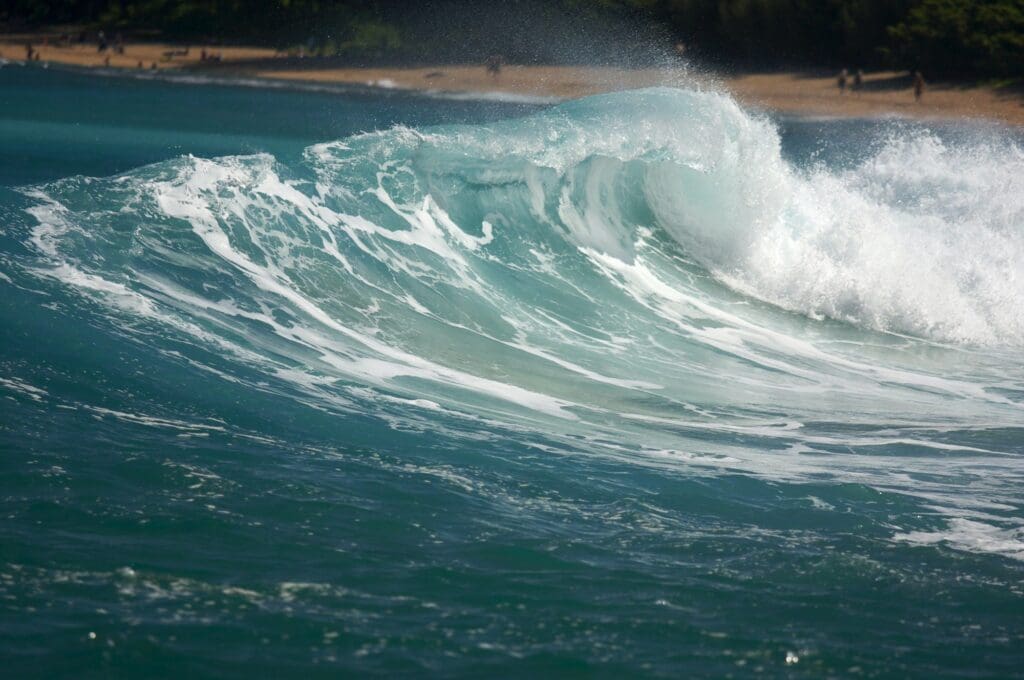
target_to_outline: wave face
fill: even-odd
[[[112,342],[133,344],[188,375],[206,375],[224,405],[266,398],[279,405],[260,416],[284,428],[305,422],[320,445],[388,447],[386,432],[447,448],[503,452],[490,462],[508,478],[440,460],[393,468],[412,475],[424,470],[465,494],[490,493],[489,520],[501,528],[505,512],[544,512],[549,532],[572,520],[615,538],[641,562],[686,571],[654,546],[664,542],[713,541],[715,525],[678,527],[673,492],[636,507],[592,477],[594,461],[717,485],[756,479],[763,508],[776,484],[814,553],[816,525],[873,543],[843,551],[880,555],[925,545],[993,562],[990,579],[1011,578],[1024,554],[1024,513],[1020,505],[1024,429],[1024,150],[1010,138],[990,135],[953,142],[926,131],[892,133],[851,163],[796,165],[783,155],[777,126],[716,93],[660,89],[593,97],[491,125],[389,129],[310,147],[292,164],[264,155],[178,158],[105,179],[74,177],[25,190],[24,253],[5,259],[10,283],[68,293],[96,314]],[[119,410],[82,397],[71,406],[126,425],[149,424],[190,436],[231,431],[249,441],[275,441],[269,427],[182,416],[182,409]],[[583,485],[533,496],[510,480],[550,467]],[[703,502],[759,522],[718,486]],[[314,591],[298,587],[252,597],[265,609]],[[381,423],[372,444],[360,437],[358,422]],[[30,400],[32,387],[10,378],[6,387]],[[622,530],[651,538],[648,544],[627,541]],[[314,426],[312,412],[337,418]]]
[[[529,118],[487,126],[377,132],[308,148],[302,167],[285,167],[268,155],[173,160],[109,179],[72,178],[32,191],[33,245],[46,261],[36,272],[62,280],[110,306],[222,350],[264,372],[325,393],[339,379],[477,412],[482,402],[497,413],[527,411],[575,421],[588,411],[626,413],[638,393],[670,410],[693,401],[703,388],[728,403],[715,387],[723,374],[766,385],[763,403],[777,403],[779,380],[842,390],[842,399],[901,402],[924,385],[939,389],[942,413],[947,394],[969,393],[981,403],[1003,402],[984,390],[864,357],[862,349],[827,348],[807,335],[849,338],[852,346],[910,342],[959,355],[986,344],[1011,351],[1024,340],[1024,207],[1003,198],[1024,194],[1024,155],[1016,145],[946,146],[933,135],[894,139],[869,159],[847,170],[796,169],[783,160],[777,131],[769,121],[750,116],[723,95],[666,89],[583,99]],[[715,376],[694,358],[714,357]]]

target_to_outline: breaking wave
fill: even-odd
[[[891,442],[936,451],[975,451],[972,428],[1017,427],[1022,401],[1019,348],[1024,339],[1024,154],[1014,142],[992,138],[955,144],[925,132],[895,134],[864,159],[840,168],[787,161],[775,125],[718,93],[659,89],[595,97],[563,104],[526,118],[489,125],[387,130],[309,147],[301,163],[286,164],[268,155],[175,159],[105,179],[76,177],[29,189],[34,274],[72,287],[107,310],[126,336],[170,355],[192,346],[191,362],[247,389],[275,391],[322,409],[376,414],[399,428],[440,427],[439,411],[469,422],[594,443],[610,455],[639,447],[651,460],[680,459],[798,479],[827,469],[810,451],[846,450],[840,469],[850,478],[893,489],[892,471],[874,453]],[[953,484],[940,480],[914,488],[963,521],[975,521]],[[897,461],[902,472],[933,464],[925,457]],[[701,452],[680,453],[680,437],[702,442]],[[979,509],[1007,499],[980,493]],[[812,425],[838,419],[846,424],[837,431]]]

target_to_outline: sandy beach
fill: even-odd
[[[202,47],[159,43],[125,43],[123,54],[110,50],[101,54],[93,43],[60,47],[52,39],[46,44],[37,36],[0,36],[0,58],[25,60],[25,43],[31,40],[39,62],[84,67],[171,70],[194,70],[222,76],[242,76],[278,80],[372,86],[393,89],[463,93],[490,93],[552,99],[574,98],[609,91],[664,85],[698,85],[724,88],[748,106],[795,114],[853,117],[894,115],[921,118],[984,118],[1024,126],[1024,97],[1018,89],[1007,90],[947,83],[930,84],[921,102],[915,102],[908,73],[890,72],[867,73],[861,91],[840,94],[833,73],[771,72],[728,76],[682,69],[635,69],[577,66],[505,66],[497,77],[487,73],[482,65],[365,68],[320,66],[312,59],[285,58],[272,49],[249,47],[207,47],[207,53],[218,57],[218,62],[201,61]]]
[[[100,53],[95,42],[60,44],[56,36],[16,34],[0,36],[0,58],[22,61],[26,59],[26,44],[31,43],[34,52],[38,53],[38,62],[58,64],[88,68],[106,67],[124,69],[138,69],[141,62],[142,68],[159,70],[195,68],[201,64],[202,46],[196,46],[155,42],[125,42],[123,53],[110,49]],[[241,62],[275,57],[275,50],[255,47],[214,47],[207,50],[211,55],[219,55],[223,62]]]

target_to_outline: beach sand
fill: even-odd
[[[26,56],[25,46],[28,41],[39,54],[39,62],[70,65],[80,67],[105,67],[107,57],[111,68],[137,69],[140,61],[147,70],[155,63],[158,70],[192,68],[200,65],[201,47],[161,43],[124,43],[124,54],[117,54],[112,48],[103,53],[99,52],[94,42],[61,46],[51,37],[45,46],[40,36],[22,35],[0,36],[0,57],[12,60],[24,60]],[[276,52],[272,49],[247,47],[218,47],[209,49],[213,53],[221,55],[224,62],[237,62],[249,60],[273,58]],[[187,49],[187,55],[180,54]]]
[[[770,72],[727,76],[681,69],[634,69],[576,66],[505,66],[497,77],[488,74],[482,65],[372,68],[318,68],[313,59],[280,58],[272,48],[218,47],[209,50],[221,56],[221,63],[203,64],[200,60],[200,46],[190,46],[187,55],[181,53],[187,46],[161,43],[127,43],[123,54],[99,53],[94,43],[61,47],[51,44],[44,46],[38,36],[0,36],[0,57],[23,60],[28,39],[40,53],[40,61],[84,67],[103,67],[108,56],[110,68],[136,69],[141,61],[144,68],[198,70],[212,75],[256,77],[277,80],[374,86],[384,88],[501,95],[548,99],[574,98],[608,91],[666,85],[697,85],[726,89],[748,106],[795,114],[850,117],[894,115],[919,118],[983,118],[1024,126],[1024,97],[1020,91],[949,84],[930,84],[921,102],[915,102],[908,73],[883,72],[866,74],[863,90],[840,95],[833,73]]]

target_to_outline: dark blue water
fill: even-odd
[[[375,93],[322,93],[94,77],[66,72],[0,67],[0,583],[0,648],[10,677],[325,677],[377,675],[596,677],[1021,677],[1024,645],[1024,358],[1022,158],[1016,134],[990,126],[763,119],[714,94],[659,90],[616,94],[548,108]]]

